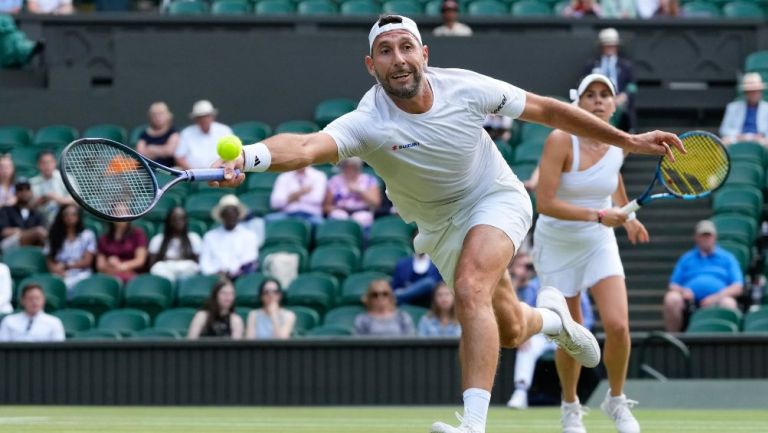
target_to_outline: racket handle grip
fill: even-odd
[[[208,169],[191,169],[186,171],[190,181],[219,181],[224,180],[224,168],[210,168]],[[240,170],[235,170],[235,174],[236,176],[240,174]]]
[[[628,214],[632,213],[636,211],[641,207],[640,204],[638,204],[637,200],[633,200],[630,202],[621,208],[621,209],[624,213]]]

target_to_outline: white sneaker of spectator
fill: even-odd
[[[526,390],[522,389],[516,389],[513,393],[510,399],[507,403],[507,407],[514,409],[520,409],[520,410],[528,408],[528,395]]]

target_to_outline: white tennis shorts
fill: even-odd
[[[466,206],[450,217],[443,228],[427,231],[419,227],[419,232],[414,241],[415,250],[420,253],[427,253],[440,272],[444,280],[450,287],[454,287],[456,267],[466,235],[472,227],[479,225],[487,225],[495,227],[503,231],[513,243],[517,252],[531,226],[533,211],[530,197],[520,182],[499,180],[472,206]]]

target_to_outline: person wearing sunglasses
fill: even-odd
[[[283,295],[280,285],[277,280],[270,278],[266,278],[262,284],[260,292],[260,296],[262,304],[262,308],[253,310],[248,314],[246,329],[246,339],[287,339],[291,337],[296,320],[296,316],[294,312],[283,308],[280,305]]]
[[[354,335],[382,337],[402,337],[415,335],[415,328],[411,317],[405,312],[396,308],[396,303],[391,284],[386,280],[381,279],[372,281],[362,299],[367,311],[358,315],[354,322]]]

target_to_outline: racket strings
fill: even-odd
[[[97,141],[83,141],[67,150],[64,173],[70,184],[81,199],[95,210],[109,216],[119,217],[136,216],[150,208],[156,196],[156,187],[151,175],[144,165],[135,157],[113,146]]]
[[[729,171],[729,158],[723,146],[714,139],[706,135],[693,134],[683,138],[683,143],[689,153],[683,154],[675,149],[673,151],[676,161],[672,162],[667,158],[663,158],[661,165],[662,178],[668,189],[677,195],[699,195],[717,189],[725,180]]]

